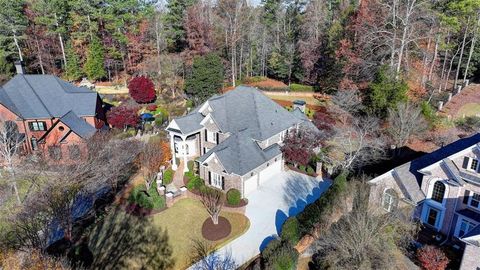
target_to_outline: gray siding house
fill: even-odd
[[[293,112],[288,111],[273,101],[255,88],[240,86],[222,95],[213,97],[185,116],[173,119],[166,129],[170,135],[170,142],[173,155],[173,170],[178,168],[176,157],[184,163],[184,171],[188,170],[186,164],[188,160],[195,160],[198,165],[200,177],[209,185],[227,191],[232,188],[238,189],[244,197],[273,176],[283,170],[284,164],[280,147],[288,130],[303,125],[314,128],[313,124],[298,109]]]
[[[480,269],[480,151],[480,133],[470,137],[461,139],[424,156],[397,167],[373,179],[369,183],[371,187],[371,203],[379,204],[386,212],[394,211],[396,207],[413,206],[414,210],[413,216],[425,226],[437,232],[436,234],[453,243],[462,243],[465,247],[461,269]]]

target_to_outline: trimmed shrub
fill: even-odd
[[[189,172],[193,172],[194,166],[194,162],[193,160],[189,160],[187,163],[187,167],[189,171]]]
[[[188,190],[200,190],[205,184],[203,179],[202,179],[198,176],[192,176],[190,179],[187,175],[187,178],[189,178],[189,180],[186,186]]]
[[[315,171],[310,165],[307,169],[307,173],[310,174],[315,174]]]
[[[287,242],[291,245],[293,246],[297,243],[298,243],[300,239],[299,224],[298,219],[295,217],[289,217],[282,226],[281,237],[282,240]]]
[[[286,270],[296,269],[299,254],[294,248],[287,243],[281,241],[277,239],[273,239],[262,252],[261,254],[264,261],[265,269]]]
[[[306,206],[304,210],[295,217],[298,219],[299,225],[299,231],[301,236],[308,234],[317,223],[322,223],[326,221],[325,218],[328,218],[328,213],[331,213],[336,202],[340,194],[346,191],[347,187],[347,180],[348,172],[344,171],[337,176],[334,180],[332,185],[320,198],[313,203]]]
[[[289,89],[294,92],[312,92],[314,91],[313,86],[299,84],[293,83],[291,85],[290,83]]]
[[[299,168],[300,171],[305,172],[306,172],[306,166],[302,165],[300,165]]]
[[[164,172],[163,179],[163,184],[166,185],[170,184],[172,182],[174,174],[174,171],[172,169],[168,169]]]
[[[241,200],[241,194],[239,190],[233,188],[229,190],[228,189],[227,196],[227,201],[229,205],[236,206],[240,204]]]

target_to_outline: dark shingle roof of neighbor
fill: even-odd
[[[70,83],[64,81],[53,75],[28,75],[18,74],[4,85],[0,89],[0,103],[24,119],[61,117],[71,110],[78,116],[94,116],[96,111],[96,103],[98,94],[84,87],[78,87]]]
[[[267,139],[294,125],[308,121],[308,118],[289,112],[256,89],[251,87],[240,86],[223,95],[214,97],[207,101],[213,110],[211,113],[215,122],[223,133],[229,133],[232,135],[198,159],[203,163],[212,153],[216,153],[222,164],[227,172],[241,175],[245,174],[276,156],[280,154],[280,148],[277,144],[262,150],[258,145],[256,141],[262,141]],[[188,121],[197,121],[198,114],[203,117],[196,109],[191,115]],[[175,120],[182,131],[187,128],[182,123]],[[181,121],[187,121],[181,118]]]
[[[418,171],[424,168],[444,159],[458,152],[474,145],[480,142],[480,132],[472,136],[460,139],[437,150],[422,156],[412,161],[399,166],[395,168],[393,175],[396,181],[400,186],[406,197],[416,203],[417,203],[425,198],[425,194],[421,190],[421,186],[423,175]]]
[[[87,139],[94,135],[96,131],[96,129],[85,121],[85,120],[77,116],[73,111],[70,111],[60,118],[60,121],[69,127],[71,130],[82,138]]]

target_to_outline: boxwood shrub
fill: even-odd
[[[237,189],[231,188],[233,189],[228,190],[227,195],[227,201],[229,205],[236,206],[240,204],[241,200],[241,194],[239,190]]]
[[[189,180],[186,186],[188,190],[200,190],[202,186],[206,185],[205,184],[203,179],[202,179],[198,176],[193,176],[190,178],[189,179],[187,175],[187,177]]]
[[[265,269],[272,269],[285,270],[296,269],[299,254],[291,245],[285,242],[278,239],[273,239],[261,253],[263,261],[264,261]]]
[[[282,227],[281,234],[281,239],[289,243],[293,246],[300,240],[300,236],[299,225],[298,219],[293,216],[288,218],[285,222]]]
[[[172,182],[174,174],[174,171],[172,169],[169,169],[165,170],[163,177],[163,184],[166,185],[170,184]]]

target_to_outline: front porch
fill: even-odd
[[[172,132],[170,130],[170,144],[172,155],[172,169],[179,173],[179,170],[182,174],[189,171],[187,164],[189,160],[195,160],[200,154],[200,132],[189,134],[184,135],[184,134]],[[180,169],[180,163],[183,163],[183,167],[182,165]]]

